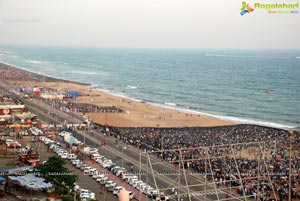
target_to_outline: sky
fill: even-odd
[[[299,14],[269,14],[266,10],[258,9],[241,17],[240,12],[243,0],[111,0],[0,0],[0,44],[19,45],[67,46],[114,48],[203,48],[248,49],[300,49],[300,8],[296,9]],[[252,8],[255,3],[298,3],[300,7],[300,0],[246,0]]]

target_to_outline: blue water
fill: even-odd
[[[290,129],[300,127],[300,51],[250,51],[216,50],[173,50],[111,49],[66,48],[42,47],[0,46],[0,50],[7,50],[0,54],[0,60],[31,71],[59,78],[88,83],[95,87],[110,93],[145,101],[150,103],[215,117],[236,122],[250,123]],[[266,90],[272,90],[273,94],[266,94]]]

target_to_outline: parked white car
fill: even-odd
[[[63,131],[59,133],[58,134],[58,135],[64,137],[66,135],[72,135],[72,133],[64,131]]]
[[[134,198],[134,193],[131,191],[129,191],[129,198],[132,199]]]
[[[93,167],[88,166],[83,169],[84,173],[84,174],[88,174],[92,168]]]
[[[92,192],[92,191],[85,189],[81,189],[80,192],[80,196],[78,197],[82,198],[91,199],[95,200],[95,193]]]
[[[110,180],[108,180],[105,185],[106,188],[109,188],[111,186],[116,186],[116,183]]]
[[[67,159],[68,155],[68,153],[64,153],[60,155],[61,158],[66,159]]]
[[[8,146],[15,141],[11,139],[6,139],[6,146]]]
[[[75,160],[71,160],[71,163],[75,166],[77,163],[82,162],[78,159],[73,159]]]
[[[99,182],[101,182],[99,181],[105,178],[108,178],[103,174],[98,174],[96,178],[96,181]]]
[[[69,154],[67,158],[70,160],[73,159],[77,159],[78,156],[75,154],[71,154],[73,153]]]
[[[98,175],[100,175],[100,174],[97,170],[95,171],[91,174],[92,178],[97,179]]]
[[[122,189],[122,187],[120,186],[116,186],[113,191],[113,194],[118,195],[119,193]]]
[[[138,185],[143,183],[143,181],[139,180],[134,182],[133,182],[132,186],[135,188],[137,188]]]

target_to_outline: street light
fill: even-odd
[[[291,165],[292,161],[292,147],[293,131],[291,130],[289,130],[290,135],[289,144],[290,142],[289,149],[289,191],[288,196],[289,194],[288,200],[291,201],[291,188],[292,190],[291,186],[292,172],[291,168],[292,170],[291,166],[292,167]]]
[[[161,136],[161,150],[163,150],[163,136]],[[159,136],[160,134],[159,126],[161,125],[157,124],[157,131]]]
[[[124,151],[125,149],[126,151],[126,147],[123,147],[122,150],[122,169],[124,166],[123,162],[124,163],[123,161]]]

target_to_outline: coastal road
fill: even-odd
[[[156,164],[152,166],[153,172],[151,172],[149,167],[150,161],[161,162],[152,155],[149,161],[146,157],[142,157],[140,155],[141,151],[134,147],[121,143],[122,142],[115,143],[114,139],[95,132],[83,132],[77,131],[74,135],[87,144],[91,146],[100,148],[100,152],[107,157],[115,161],[120,165],[124,165],[128,169],[129,166],[134,165],[136,171],[147,173],[142,175],[141,174],[141,179],[148,182],[151,186],[156,186],[160,189],[173,188],[177,189],[177,196],[170,189],[165,192],[173,198],[177,197],[181,194],[185,194],[185,196],[181,196],[183,200],[189,200],[187,197],[188,193],[193,196],[193,200],[204,200],[202,199],[210,200],[225,199],[226,193],[220,189],[215,190],[214,186],[208,185],[204,185],[203,179],[190,175],[186,175],[188,179],[185,179],[182,168],[180,172],[174,170],[171,164]],[[34,100],[23,99],[27,106],[41,118],[46,121],[61,123],[66,120],[70,123],[81,123],[81,120],[77,118],[74,115],[60,111],[40,101]],[[101,146],[101,142],[104,138],[108,142],[106,146]],[[174,173],[177,172],[177,175],[174,179],[174,174],[167,174],[170,173]],[[206,189],[206,195],[202,192]],[[184,186],[189,185],[189,189]],[[123,150],[125,146],[127,150]],[[157,174],[162,172],[165,174]],[[141,157],[141,165],[140,164],[140,157]],[[149,164],[147,165],[147,160]]]
[[[197,192],[206,190],[205,189],[204,181],[198,178],[187,175],[186,181],[183,172],[174,171],[172,166],[164,164],[156,164],[152,166],[155,173],[150,172],[149,163],[147,166],[147,157],[141,157],[141,166],[140,163],[140,150],[131,146],[126,145],[120,142],[116,143],[111,137],[107,137],[94,131],[90,132],[85,132],[77,131],[73,133],[79,140],[93,147],[97,147],[104,156],[111,159],[121,166],[123,164],[125,168],[129,169],[131,165],[135,165],[135,172],[141,172],[146,173],[141,175],[141,179],[145,182],[146,180],[149,185],[156,187],[156,184],[158,189],[166,189],[166,194],[173,198],[177,197],[181,197],[185,200],[189,200],[187,196],[188,194],[193,196],[193,200],[202,200],[205,195],[207,200],[217,200],[218,198],[212,186],[207,186],[207,195],[203,194],[203,192],[197,193]],[[65,118],[73,121],[69,123],[81,123],[81,121],[73,116],[70,118],[70,114],[57,110],[41,101],[33,100],[29,101],[25,99],[25,101],[29,108],[39,116],[43,120],[52,122],[56,122],[57,119],[63,122]],[[219,198],[226,196],[226,193],[221,190],[217,190]],[[101,140],[107,140],[107,146],[101,146]],[[160,161],[151,156],[151,161],[155,160],[155,164]],[[173,187],[177,192],[177,196],[171,190]],[[44,111],[50,111],[51,115]],[[192,186],[187,189],[186,185]],[[123,150],[125,146],[127,150]]]

